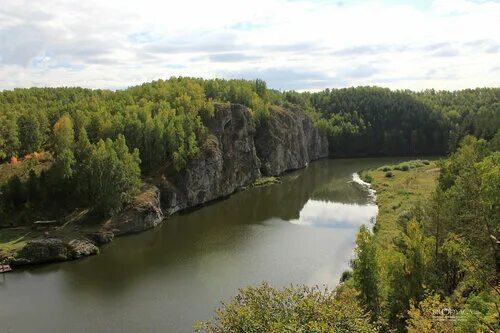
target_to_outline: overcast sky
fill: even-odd
[[[76,86],[117,89],[161,78],[180,76],[263,79],[274,89],[314,90],[332,87],[371,85],[418,90],[426,88],[457,89],[485,86],[500,86],[500,0],[409,0],[339,1],[317,0],[270,0],[150,1],[101,0],[56,1],[0,0],[0,89],[36,86]]]

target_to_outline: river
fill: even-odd
[[[193,321],[210,319],[221,300],[226,300],[236,293],[238,288],[266,281],[277,287],[293,284],[327,285],[331,288],[337,284],[341,273],[349,267],[349,261],[352,257],[356,232],[361,224],[370,224],[378,211],[368,191],[351,180],[358,170],[401,161],[394,158],[372,159],[324,160],[312,163],[305,169],[290,173],[282,178],[283,183],[241,192],[199,209],[171,217],[158,228],[141,234],[118,238],[101,249],[101,255],[77,261],[53,264],[14,271],[0,276],[0,328],[2,332],[191,332]]]

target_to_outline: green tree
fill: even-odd
[[[112,214],[118,211],[122,208],[122,204],[129,201],[137,192],[139,188],[140,182],[139,154],[137,150],[132,153],[129,152],[124,137],[120,135],[116,141],[114,142],[109,139],[105,141],[101,140],[97,143],[90,159],[90,176],[93,181],[91,184],[90,195],[91,202],[96,212],[107,215]]]
[[[26,114],[22,114],[18,119],[18,124],[20,143],[20,154],[25,155],[37,151],[41,148],[43,135],[42,134],[38,118],[31,113]]]
[[[373,242],[373,236],[367,227],[364,224],[360,229],[356,237],[356,246],[355,250],[356,258],[353,262],[353,272],[354,284],[361,293],[367,306],[373,313],[375,316],[380,312],[379,301],[378,266],[376,256],[376,251]]]

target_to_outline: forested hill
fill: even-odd
[[[341,89],[327,89],[318,93],[273,92],[274,103],[297,104],[309,111],[319,125],[327,131],[330,139],[330,155],[336,156],[431,154],[442,154],[455,149],[460,141],[468,134],[487,139],[492,138],[500,125],[500,88],[481,88],[450,92],[430,90],[415,92],[404,90],[393,91],[389,89],[376,87],[358,87]]]
[[[207,80],[192,78],[171,78],[116,91],[75,88],[34,88],[0,92],[0,160],[3,174],[0,180],[2,200],[1,212],[14,211],[39,201],[39,197],[68,199],[68,192],[80,206],[92,206],[101,213],[110,214],[118,210],[137,193],[142,178],[155,175],[157,170],[166,166],[173,172],[179,172],[199,153],[208,136],[203,120],[214,116],[215,104],[229,102],[248,106],[258,129],[270,120],[270,110],[303,109],[321,130],[328,133],[330,156],[442,154],[454,147],[461,138],[470,133],[489,139],[500,126],[500,88],[489,88],[451,92],[424,91],[419,93],[370,87],[325,90],[317,93],[281,92],[267,89],[265,81],[225,80]],[[17,164],[22,172],[9,173],[4,166]]]

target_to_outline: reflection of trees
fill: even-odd
[[[156,274],[164,276],[167,284],[169,274],[181,275],[189,273],[189,268],[194,258],[208,255],[212,252],[223,251],[236,251],[247,242],[253,241],[241,228],[241,226],[261,223],[271,218],[280,218],[286,220],[298,219],[300,212],[309,198],[346,203],[360,203],[367,195],[347,183],[353,173],[363,168],[380,166],[388,162],[383,160],[357,160],[324,160],[313,163],[306,169],[293,172],[283,177],[283,183],[249,190],[238,193],[228,198],[189,212],[171,217],[165,221],[160,228],[137,235],[119,238],[105,248],[100,256],[85,259],[79,262],[64,264],[58,267],[64,274],[69,287],[76,293],[96,290],[100,293],[117,294],[134,285],[142,283],[147,276]]]

